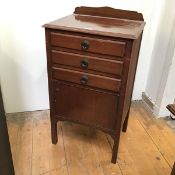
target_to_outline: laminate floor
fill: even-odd
[[[131,109],[129,123],[127,132],[121,134],[121,138],[117,164],[111,164],[112,140],[109,136],[100,131],[76,124],[68,122],[60,122],[58,125],[58,145],[51,145],[50,128],[49,111],[42,111],[8,114],[7,119],[10,140],[12,152],[16,175],[170,175],[173,164],[175,160],[175,131],[169,127],[163,119],[154,119],[149,112],[147,112],[142,104],[134,104]]]

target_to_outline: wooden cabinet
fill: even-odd
[[[86,7],[76,7],[74,14],[68,16],[52,22],[45,24],[47,57],[48,70],[49,90],[51,122],[52,143],[57,144],[57,122],[67,120],[99,129],[111,135],[114,139],[114,143],[112,157],[112,162],[116,163],[119,141],[121,130],[126,131],[127,127],[129,112],[134,81],[135,74],[139,52],[144,23],[142,14],[131,11],[119,10],[107,7],[96,8]]]

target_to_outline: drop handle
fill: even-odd
[[[84,59],[80,61],[80,64],[81,68],[86,69],[87,69],[89,64],[88,60]]]
[[[82,85],[86,85],[88,82],[88,76],[84,75],[80,78],[80,82]]]
[[[85,40],[81,42],[81,48],[84,50],[88,50],[88,49],[90,46],[89,41]]]

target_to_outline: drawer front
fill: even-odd
[[[59,83],[61,84],[57,83],[57,88],[55,88],[55,114],[66,119],[74,121],[78,121],[80,123],[88,124],[92,126],[93,125],[98,127],[107,128],[111,130],[114,130],[116,118],[117,106],[117,96],[111,93],[106,93],[98,91],[86,89],[87,88],[77,87],[70,85]]]
[[[125,52],[125,47],[126,43],[124,42],[119,41],[115,41],[100,39],[85,37],[71,35],[56,33],[51,32],[51,43],[53,46],[57,46],[67,48],[85,51],[102,54],[110,55],[114,56],[123,57]]]
[[[96,57],[88,56],[77,54],[64,52],[60,51],[52,50],[52,62],[54,63],[71,66],[76,67],[83,69],[92,70],[108,73],[117,75],[121,75],[122,73],[123,66],[123,62],[121,61],[108,60]]]
[[[52,74],[54,79],[62,80],[79,84],[86,86],[90,86],[99,88],[113,91],[118,92],[120,88],[121,82],[121,80],[119,79],[111,78],[103,76],[86,73],[77,71],[60,68],[53,68],[52,71],[53,71]]]

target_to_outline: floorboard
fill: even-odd
[[[140,107],[135,109],[136,116],[138,120],[141,124],[154,143],[157,147],[157,148],[163,156],[169,165],[171,166],[174,164],[175,158],[175,135],[172,131],[165,123],[165,121],[163,121],[160,119],[155,122],[155,119],[150,117],[148,117],[148,112],[144,109]]]
[[[50,128],[49,111],[42,111],[8,114],[7,119],[10,140],[16,175],[170,175],[175,158],[175,131],[169,127],[165,121],[161,119],[156,119],[146,110],[142,104],[135,105],[132,105],[127,133],[122,133],[119,149],[118,160],[116,165],[110,163],[111,157],[113,140],[106,134],[100,131],[76,124],[68,122],[58,122],[58,142],[55,146],[51,143]]]

